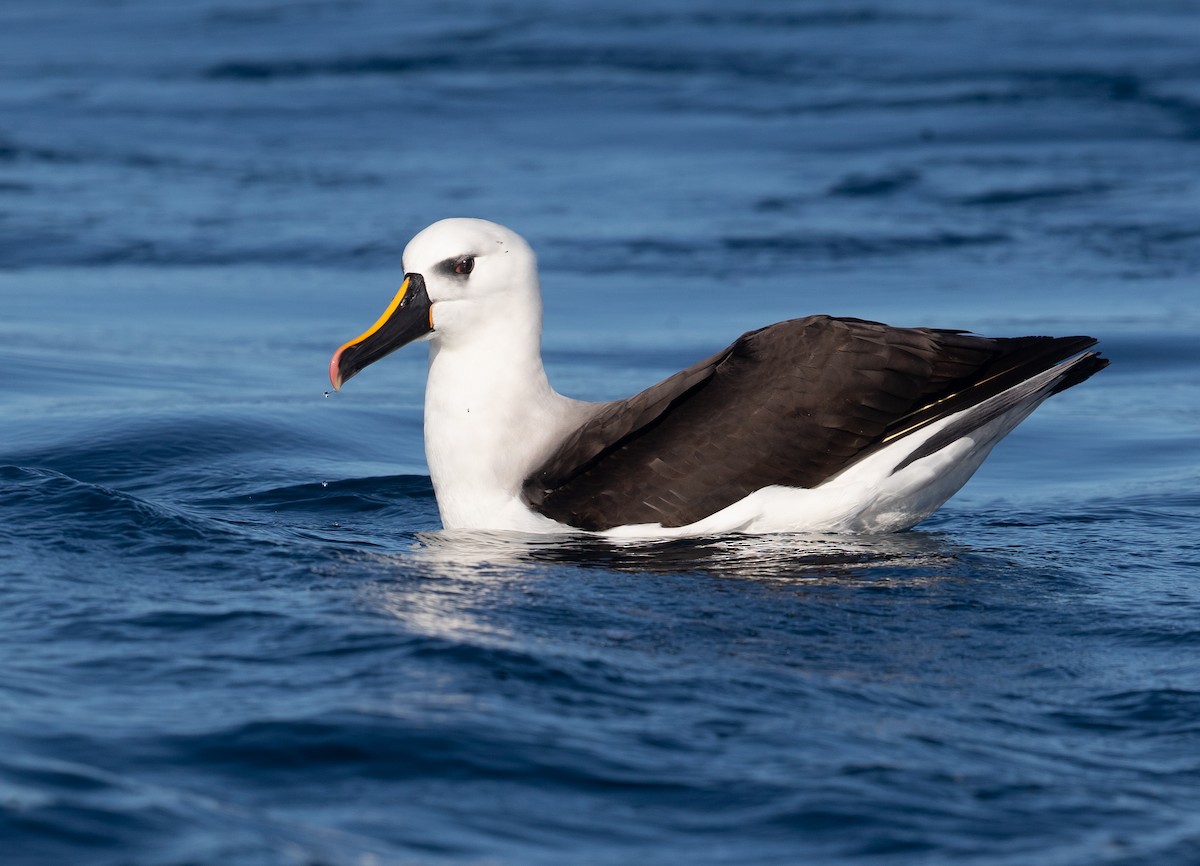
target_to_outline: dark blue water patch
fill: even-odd
[[[1157,494],[1139,495],[1131,493],[1120,497],[1096,493],[1074,507],[1067,503],[1056,504],[1044,503],[1034,512],[1011,505],[1002,512],[978,517],[995,526],[1021,526],[1025,527],[1079,524],[1135,523],[1150,527],[1166,527],[1200,519],[1200,503],[1194,495]]]
[[[16,857],[17,863],[33,863],[35,857],[55,857],[73,850],[94,852],[101,858],[118,858],[122,849],[131,839],[167,833],[173,822],[165,811],[155,807],[139,808],[122,797],[123,792],[117,786],[103,786],[83,776],[95,790],[79,793],[78,778],[61,771],[53,774],[27,772],[14,774],[19,782],[37,784],[40,793],[47,790],[60,789],[52,802],[49,797],[34,797],[34,803],[27,805],[16,799],[17,808],[5,811],[6,836],[19,840],[15,850],[10,847],[5,856]],[[70,789],[61,792],[66,779]]]
[[[906,16],[869,10],[866,14],[818,11],[811,14],[750,10],[729,16],[722,12],[697,10],[694,14],[652,13],[630,17],[621,10],[569,15],[508,13],[488,28],[449,28],[401,53],[363,53],[351,56],[303,56],[233,59],[206,67],[201,74],[208,79],[250,82],[322,76],[412,75],[429,72],[459,71],[472,73],[533,75],[576,71],[590,76],[615,72],[644,78],[703,76],[767,82],[785,80],[820,68],[806,52],[796,50],[777,37],[767,41],[759,38],[764,27],[773,35],[787,31],[820,30],[900,20]],[[610,33],[615,37],[599,43],[579,38],[580,27]],[[658,35],[677,32],[683,26],[693,37],[685,40],[662,39]]]
[[[944,70],[935,75],[897,76],[876,80],[867,72],[863,78],[877,85],[850,99],[814,103],[806,106],[791,106],[788,111],[847,112],[868,109],[909,109],[977,105],[1012,106],[1050,102],[1139,105],[1153,110],[1180,123],[1180,132],[1190,137],[1200,117],[1200,103],[1182,97],[1156,93],[1159,83],[1194,74],[1195,66],[1144,71],[1142,75],[1096,69],[1063,67],[1034,70],[1026,69],[956,69],[952,76],[954,84],[947,88],[947,74]],[[905,92],[910,88],[934,88],[934,93]]]
[[[164,738],[125,746],[145,755],[141,759],[163,764],[200,761],[218,774],[241,778],[248,772],[256,776],[258,786],[275,787],[308,779],[315,768],[324,768],[333,786],[358,779],[415,782],[423,780],[458,781],[477,778],[481,784],[496,780],[528,780],[560,791],[631,789],[651,798],[663,790],[688,791],[687,779],[674,780],[641,771],[618,756],[548,744],[528,718],[514,717],[513,724],[526,723],[525,731],[497,730],[482,719],[459,730],[435,729],[401,718],[363,713],[350,713],[304,720],[255,723],[200,735]]]
[[[1169,273],[1182,269],[1193,270],[1200,261],[1200,226],[1189,220],[1185,222],[1133,222],[1123,221],[1101,224],[1094,224],[1058,229],[1057,233],[1068,236],[1103,256],[1114,259],[1122,259],[1154,265]]]
[[[169,864],[232,862],[270,862],[285,849],[314,863],[348,864],[384,853],[369,841],[346,834],[320,833],[212,798],[201,796],[170,785],[155,785],[83,764],[56,759],[21,757],[0,760],[0,782],[6,793],[7,808],[0,815],[0,830],[6,835],[6,861],[17,866],[34,866],[54,862],[86,862],[104,866],[142,862]],[[8,754],[17,754],[22,749],[10,747]]]
[[[920,180],[920,173],[909,168],[872,175],[851,174],[843,178],[829,188],[829,196],[867,197],[888,195],[912,186]]]
[[[775,255],[803,257],[826,257],[834,259],[901,255],[967,247],[991,246],[1006,243],[1012,239],[1008,234],[997,232],[970,233],[953,231],[945,231],[928,234],[886,237],[842,236],[835,235],[821,236],[726,237],[721,242],[725,248],[740,255]]]
[[[429,476],[388,476],[312,483],[195,500],[190,506],[200,513],[244,527],[257,527],[260,532],[285,533],[303,541],[319,540],[343,545],[347,548],[396,552],[410,549],[416,543],[418,530],[437,528],[437,511]]]
[[[83,252],[71,263],[85,265],[133,264],[142,265],[199,265],[271,264],[306,265],[345,263],[367,266],[393,264],[399,260],[402,247],[396,242],[374,241],[343,246],[302,241],[273,245],[243,246],[220,249],[218,245],[196,244],[194,240],[172,243],[156,239],[131,239],[117,242],[107,248]]]
[[[82,548],[90,542],[105,541],[120,547],[135,545],[149,538],[170,539],[180,552],[190,549],[206,536],[206,530],[172,507],[154,504],[131,495],[93,483],[83,482],[52,470],[0,465],[0,482],[5,490],[4,507],[24,528],[20,536],[26,539],[61,539],[63,544]]]
[[[1050,200],[1072,199],[1106,193],[1112,189],[1110,185],[1097,183],[1077,185],[1056,185],[1052,184],[1032,186],[1016,189],[996,189],[964,197],[959,200],[961,204],[969,206],[994,207],[1027,204],[1031,202],[1044,202]]]
[[[82,158],[77,154],[68,150],[25,143],[6,136],[0,136],[0,163],[41,162],[56,164],[80,162]]]
[[[239,419],[227,412],[205,419],[194,415],[186,422],[171,414],[115,419],[88,427],[85,436],[78,435],[80,427],[73,424],[50,425],[55,434],[49,447],[16,450],[5,454],[5,460],[15,465],[45,469],[88,482],[117,486],[125,490],[138,490],[154,485],[177,484],[201,493],[210,485],[229,484],[230,476],[204,471],[214,464],[284,447],[318,447],[318,442],[292,426],[276,425],[261,416]]]
[[[740,235],[684,241],[669,239],[631,239],[603,244],[591,250],[587,260],[574,259],[576,270],[596,269],[601,272],[666,272],[676,274],[711,273],[733,257],[739,264],[739,271],[753,273],[764,261],[803,262],[833,262],[874,258],[884,259],[1004,246],[1014,240],[1008,232],[992,231],[973,232],[947,229],[920,233],[873,235],[864,233],[846,234],[798,229],[791,233],[774,235]]]
[[[0,510],[25,529],[8,544],[19,551],[9,565],[22,570],[33,567],[39,551],[56,551],[63,555],[93,555],[102,549],[119,558],[177,558],[181,567],[213,568],[239,555],[330,545],[329,552],[312,549],[313,562],[324,561],[331,550],[390,549],[411,545],[414,535],[403,527],[431,525],[435,511],[427,478],[347,485],[359,491],[333,490],[328,499],[312,493],[296,496],[278,495],[256,503],[252,494],[180,505],[178,497],[170,502],[152,501],[104,485],[81,481],[52,470],[0,466],[0,482],[6,494]],[[279,514],[290,511],[303,512],[292,520],[282,520]],[[359,519],[364,512],[378,512],[369,523]]]
[[[1102,730],[1116,736],[1140,738],[1162,736],[1183,736],[1190,740],[1200,740],[1200,693],[1184,690],[1159,688],[1104,695],[1091,699],[1086,706],[1053,713],[1054,720],[1068,726],[1092,730]],[[1193,761],[1192,770],[1200,774],[1200,762]]]
[[[882,8],[874,5],[862,5],[845,8],[835,7],[794,10],[751,8],[734,11],[713,9],[693,12],[678,13],[674,16],[661,16],[662,23],[669,23],[675,17],[717,29],[722,33],[727,27],[757,29],[795,29],[857,27],[885,23],[932,23],[946,20],[950,17],[931,11],[918,11],[911,9]],[[640,24],[644,19],[634,18],[630,23]]]
[[[377,511],[394,507],[398,500],[407,501],[413,499],[432,500],[434,495],[429,476],[388,476],[304,484],[245,493],[235,496],[204,500],[200,504],[207,508],[236,507],[243,509],[279,511],[335,511],[348,513]]]
[[[122,618],[119,623],[120,629],[110,628],[107,634],[94,634],[90,636],[102,640],[140,640],[142,636],[177,635],[182,639],[198,639],[228,646],[228,641],[248,629],[265,629],[278,624],[271,621],[285,619],[281,614],[252,609],[188,610],[156,610]],[[94,667],[85,663],[83,667]]]
[[[1136,79],[1092,74],[1086,71],[1067,70],[1029,75],[1018,72],[995,71],[977,74],[970,70],[955,69],[952,73],[940,72],[931,78],[864,80],[853,95],[832,99],[822,94],[806,99],[784,89],[750,100],[730,100],[721,104],[722,111],[732,116],[752,119],[868,117],[899,117],[912,132],[911,142],[955,141],[959,144],[977,142],[966,125],[972,122],[985,125],[989,142],[1003,136],[1019,140],[1028,137],[1039,140],[1058,139],[1067,142],[1082,138],[1121,141],[1192,140],[1200,129],[1200,104],[1185,97],[1155,93],[1153,88],[1140,88]],[[947,86],[947,75],[956,83]],[[1062,122],[1074,116],[1074,123]]]
[[[269,61],[229,61],[204,70],[204,77],[215,79],[229,79],[237,81],[260,81],[283,78],[305,78],[314,76],[401,75],[419,71],[442,69],[456,65],[454,54],[435,53],[422,56],[403,55],[362,57],[320,60],[298,58]]]
[[[1042,71],[1023,71],[1012,73],[1013,78],[1032,84],[1035,98],[1047,92],[1120,103],[1127,102],[1138,103],[1154,109],[1178,122],[1185,137],[1193,137],[1200,133],[1200,102],[1175,95],[1164,95],[1155,91],[1155,82],[1134,72],[1119,72],[1091,69],[1062,69]],[[1168,80],[1181,74],[1185,75],[1194,74],[1195,70],[1194,66],[1189,68],[1160,70],[1157,74]]]
[[[316,241],[293,241],[274,244],[244,244],[227,237],[213,237],[211,243],[195,237],[171,242],[162,238],[108,237],[100,243],[80,243],[76,233],[65,231],[48,231],[8,245],[0,244],[3,268],[20,269],[53,263],[80,266],[136,265],[141,266],[218,266],[271,264],[292,266],[341,265],[366,268],[397,264],[404,246],[398,241],[379,239],[340,244]]]
[[[799,74],[796,57],[786,55],[771,57],[718,48],[705,50],[683,48],[578,46],[570,49],[535,46],[520,48],[498,47],[480,51],[474,40],[470,40],[468,49],[453,54],[438,50],[432,52],[319,59],[299,58],[263,61],[231,61],[204,70],[205,77],[218,80],[256,81],[324,76],[365,76],[388,75],[407,76],[420,72],[460,69],[495,74],[515,73],[610,72],[655,76],[717,75],[724,77],[785,81]]]
[[[80,149],[67,149],[51,148],[12,138],[0,138],[0,162],[25,163],[73,164],[88,163],[109,163],[138,168],[179,168],[187,165],[186,161],[162,155],[154,155],[144,152],[128,152],[117,156],[102,150],[86,149],[88,145],[76,146]]]
[[[258,159],[240,152],[192,154],[179,152],[153,142],[89,142],[76,144],[73,149],[55,149],[12,138],[0,140],[0,161],[23,165],[46,163],[53,165],[70,164],[74,170],[99,169],[132,169],[143,175],[179,178],[200,176],[234,183],[242,186],[300,184],[329,189],[351,189],[385,183],[387,179],[382,173],[332,165],[307,165],[268,159]],[[19,191],[25,191],[24,185],[12,184]]]

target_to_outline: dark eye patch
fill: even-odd
[[[470,255],[464,255],[445,260],[438,265],[438,269],[452,276],[467,276],[473,271],[475,263],[475,257]]]

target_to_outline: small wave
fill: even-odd
[[[777,254],[836,259],[899,255],[937,251],[956,248],[997,245],[1009,242],[1011,238],[1008,234],[1000,232],[969,233],[952,231],[944,231],[921,235],[885,236],[847,235],[730,237],[722,239],[722,244],[727,250],[750,255]]]
[[[1100,695],[1081,705],[1051,713],[1050,717],[1071,727],[1092,730],[1101,729],[1135,736],[1192,735],[1200,732],[1200,693],[1183,689],[1161,688]]]
[[[1052,184],[1019,188],[1002,188],[963,197],[957,201],[961,205],[991,207],[1084,197],[1109,192],[1112,188],[1110,184],[1096,183],[1076,185],[1058,185]]]
[[[101,540],[118,548],[141,546],[149,540],[158,543],[169,539],[171,544],[187,550],[209,538],[210,530],[206,524],[170,507],[153,503],[99,484],[84,482],[53,470],[11,466],[0,466],[0,482],[6,491],[1,508],[11,513],[14,524],[21,527],[21,537],[56,541],[62,546],[77,546],[84,542]]]
[[[188,506],[236,532],[286,545],[297,542],[315,546],[314,555],[360,556],[365,553],[382,556],[410,550],[419,528],[437,526],[437,510],[430,478],[423,475],[404,475],[315,482],[212,496],[191,501]]]
[[[226,415],[203,417],[192,414],[186,417],[145,417],[132,421],[122,419],[105,428],[87,430],[83,438],[54,443],[46,447],[11,452],[4,455],[5,462],[18,466],[37,467],[77,479],[129,489],[181,485],[194,494],[204,493],[206,484],[219,485],[229,482],[223,473],[197,473],[197,467],[228,463],[231,459],[293,446],[304,447],[311,445],[303,431],[283,424],[272,424],[258,416],[252,420]]]
[[[401,502],[417,499],[429,501],[435,497],[429,476],[419,475],[398,475],[290,485],[226,497],[204,500],[207,506],[236,505],[246,508],[276,511],[321,509],[330,508],[352,512],[368,512],[391,508]]]
[[[411,658],[461,671],[473,671],[488,678],[521,683],[536,688],[547,688],[575,693],[580,700],[597,701],[624,698],[635,701],[646,696],[644,687],[629,681],[623,671],[598,659],[589,660],[585,663],[559,659],[549,654],[525,652],[520,649],[465,640],[460,637],[456,639],[428,637],[409,654]]]
[[[1095,252],[1109,258],[1125,259],[1155,266],[1170,272],[1181,267],[1191,271],[1200,266],[1200,224],[1193,220],[1181,222],[1161,222],[1095,223],[1058,229],[1057,234],[1075,238]]]
[[[636,29],[685,26],[689,25],[713,29],[725,34],[730,28],[741,29],[795,30],[858,27],[884,23],[929,22],[944,20],[941,16],[913,12],[908,10],[882,9],[872,6],[849,6],[845,8],[781,9],[756,9],[752,8],[689,10],[672,11],[668,8],[658,11],[622,12],[601,7],[578,12],[581,21],[588,25]]]
[[[314,58],[249,59],[223,62],[207,68],[201,73],[206,79],[251,82],[318,77],[371,76],[407,76],[430,71],[458,71],[504,73],[554,73],[581,69],[593,74],[613,73],[678,77],[700,75],[767,80],[795,80],[799,58],[791,53],[752,53],[722,49],[708,50],[612,44],[608,45],[581,45],[569,49],[536,45],[497,48],[481,53],[474,44],[455,51]]]
[[[887,195],[912,186],[920,180],[920,173],[913,170],[906,169],[876,174],[850,174],[835,183],[829,190],[829,195],[847,197],[869,197]]]
[[[301,184],[326,189],[372,186],[385,182],[385,178],[377,173],[353,168],[314,164],[285,164],[277,160],[231,157],[225,154],[205,158],[159,150],[146,150],[141,142],[125,147],[108,144],[84,144],[73,149],[53,148],[0,136],[0,162],[24,162],[58,164],[81,164],[151,171],[171,175],[176,178],[181,175],[209,175],[225,178],[244,186],[267,184],[294,187]],[[6,180],[0,183],[0,192],[30,192],[34,187],[27,182]]]
[[[473,779],[481,784],[493,780],[532,780],[541,788],[560,788],[579,793],[591,790],[686,788],[688,782],[664,776],[607,753],[601,744],[591,749],[543,738],[542,724],[554,725],[553,720],[535,721],[536,715],[517,721],[512,727],[496,727],[486,716],[461,715],[432,727],[405,714],[389,715],[359,711],[285,720],[248,722],[225,730],[158,738],[144,742],[142,749],[157,759],[186,765],[198,763],[221,770],[233,780],[254,776],[260,784],[268,780],[284,785],[289,778],[310,778],[317,770],[329,783],[340,779],[404,781]]]
[[[356,241],[339,244],[317,239],[301,242],[248,245],[214,242],[198,244],[193,241],[178,242],[147,238],[104,238],[82,241],[68,233],[45,232],[24,245],[6,244],[0,246],[6,267],[29,267],[48,264],[95,266],[126,265],[149,266],[183,266],[278,265],[347,265],[358,267],[396,265],[403,247],[393,240]]]
[[[124,625],[147,630],[170,632],[209,631],[215,629],[254,627],[267,621],[286,619],[283,615],[269,611],[252,609],[230,609],[217,611],[199,610],[158,610],[126,618],[122,621]]]
[[[686,17],[700,25],[720,28],[733,27],[780,29],[810,29],[852,27],[885,23],[919,22],[930,23],[943,19],[936,15],[916,13],[906,10],[884,9],[872,6],[850,6],[846,8],[817,8],[809,10],[770,10],[760,9],[708,10],[692,13]]]
[[[99,550],[159,558],[164,568],[174,568],[182,554],[223,552],[227,554],[256,549],[261,553],[265,546],[293,551],[298,543],[312,546],[310,561],[365,547],[377,547],[383,542],[351,532],[330,521],[327,510],[316,511],[316,524],[308,525],[304,522],[282,523],[273,517],[246,518],[244,511],[152,501],[99,483],[83,481],[52,469],[0,465],[0,485],[6,494],[0,502],[0,516],[11,514],[9,520],[22,529],[13,542],[32,542],[64,552],[95,556]],[[402,540],[413,535],[401,532]],[[379,528],[380,540],[386,534]]]
[[[260,60],[229,61],[208,68],[204,73],[205,77],[218,80],[259,81],[327,76],[382,75],[406,74],[453,65],[453,55],[437,54],[422,56],[396,55],[375,55],[349,58]]]
[[[22,748],[9,744],[0,760],[0,793],[4,800],[0,813],[0,835],[6,836],[5,864],[93,863],[97,864],[154,863],[325,863],[337,866],[375,862],[388,853],[377,841],[328,827],[317,830],[251,808],[117,773],[88,764],[22,752]],[[46,745],[94,754],[113,754],[109,744],[87,741],[57,742]]]
[[[73,163],[81,161],[79,155],[71,151],[45,146],[22,143],[6,137],[0,137],[0,163],[7,162],[30,162],[60,164]]]
[[[951,250],[999,246],[1011,242],[1012,238],[1007,232],[965,232],[948,229],[918,234],[852,234],[801,232],[777,235],[742,235],[687,241],[671,239],[632,238],[622,241],[592,243],[590,262],[572,256],[571,267],[577,271],[593,269],[599,272],[630,271],[640,273],[655,270],[709,274],[717,269],[728,266],[729,252],[744,257],[779,258],[836,261],[869,257],[886,257],[933,253]],[[768,208],[786,209],[791,203],[785,199],[765,200]]]
[[[24,761],[0,763],[0,789],[5,795],[0,828],[11,823],[21,827],[20,842],[15,852],[7,846],[6,857],[17,855],[17,862],[58,862],[52,855],[72,850],[95,852],[119,851],[129,840],[166,831],[161,806],[109,773],[65,762]]]
[[[706,97],[704,107],[735,115],[758,117],[779,117],[813,115],[853,115],[868,112],[905,112],[980,107],[1030,107],[1066,104],[1103,110],[1112,102],[1142,107],[1174,124],[1170,136],[1190,140],[1200,136],[1200,101],[1159,90],[1160,82],[1130,74],[1082,69],[1041,70],[1004,69],[976,72],[972,70],[945,71],[933,77],[921,74],[873,81],[868,75],[858,80],[849,95],[831,98],[823,93],[800,99],[790,91],[785,96],[722,102]],[[799,79],[798,69],[789,72],[782,68],[763,79]],[[1146,125],[1125,127],[1126,133],[1140,138],[1146,136]],[[1162,75],[1170,87],[1171,72]],[[925,130],[922,137],[933,136],[933,130]]]

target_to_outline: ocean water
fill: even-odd
[[[0,861],[4,866],[250,864],[1197,864],[1200,847],[1200,10],[1185,0],[983,0],[510,2],[7,0],[0,7],[0,795]],[[1038,410],[944,509],[914,531],[887,537],[732,537],[633,545],[441,533],[421,446],[424,348],[402,350],[327,397],[329,354],[372,322],[394,293],[406,239],[436,218],[463,215],[499,220],[525,235],[539,253],[546,295],[546,366],[559,390],[589,400],[628,395],[768,322],[815,312],[1006,334],[1096,334],[1113,366]]]

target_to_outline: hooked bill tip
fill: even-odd
[[[338,368],[340,358],[344,349],[344,347],[334,353],[329,366],[329,378],[334,391],[339,391],[343,380]]]

